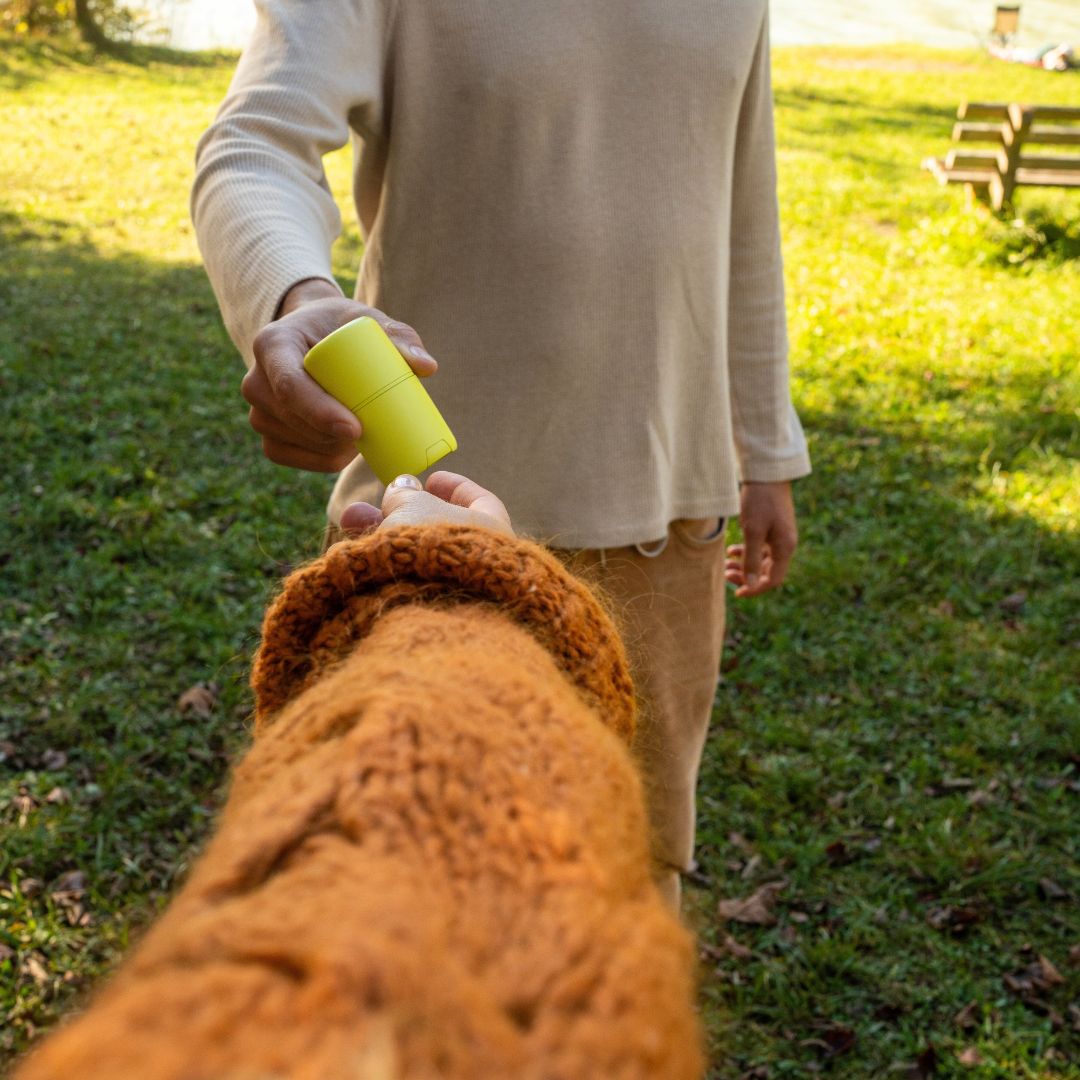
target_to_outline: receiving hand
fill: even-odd
[[[264,455],[277,464],[318,472],[340,472],[357,454],[356,440],[361,436],[361,425],[355,416],[318,385],[304,370],[303,358],[313,346],[342,325],[367,314],[381,324],[417,376],[431,375],[438,363],[426,352],[416,331],[376,310],[342,296],[331,282],[313,278],[293,286],[283,301],[278,318],[258,333],[253,344],[255,362],[242,381],[242,394],[251,406],[249,416],[251,427],[262,436]]]
[[[417,478],[409,475],[400,476],[389,485],[383,497],[381,511],[368,503],[353,503],[344,510],[340,524],[342,529],[353,534],[368,532],[377,527],[390,527],[398,525],[418,525],[442,522],[467,524],[491,528],[514,536],[509,516],[502,502],[492,493],[466,477],[450,472],[440,471],[429,475],[425,489]]]
[[[737,597],[755,596],[778,587],[783,583],[798,542],[798,534],[790,481],[771,483],[744,482],[741,491],[740,522],[745,542],[727,547],[725,576],[727,581],[737,586],[735,593]]]

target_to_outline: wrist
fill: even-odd
[[[344,296],[336,284],[324,278],[308,278],[293,284],[285,293],[279,305],[275,319],[280,319],[294,311],[305,303],[328,298],[339,299]]]

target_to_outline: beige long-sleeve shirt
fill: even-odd
[[[250,364],[252,338],[272,318],[285,291],[300,279],[331,276],[330,249],[341,223],[321,165],[322,155],[354,139],[356,204],[366,243],[356,296],[416,328],[441,367],[426,385],[458,437],[459,451],[441,465],[471,476],[503,497],[519,530],[565,547],[610,547],[658,538],[671,520],[736,514],[740,480],[789,480],[810,471],[805,442],[789,393],[765,0],[289,0],[258,0],[258,23],[218,116],[200,143],[192,206],[200,245],[230,333]],[[361,461],[340,476],[329,508],[332,520],[350,500],[371,495]]]

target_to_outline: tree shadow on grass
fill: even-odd
[[[1019,188],[1016,193],[1018,204],[997,220],[991,229],[990,239],[996,249],[992,262],[1004,268],[1024,270],[1035,266],[1056,267],[1080,259],[1080,215],[1067,219],[1042,207],[1023,206],[1024,196],[1029,189]]]
[[[173,66],[210,69],[235,62],[238,54],[230,50],[186,51],[158,45],[112,42],[104,50],[97,50],[72,36],[60,36],[40,38],[15,38],[0,34],[0,87],[11,90],[20,90],[54,74],[58,68],[84,70],[118,62],[137,67],[147,67],[158,63]]]
[[[970,1001],[997,1001],[1004,972],[1023,965],[1025,950],[1062,960],[1075,939],[1052,884],[1078,887],[1070,790],[1076,791],[1075,719],[1080,700],[1075,668],[1080,642],[1080,536],[1046,527],[1036,517],[988,506],[972,483],[986,438],[1003,447],[1003,461],[1041,417],[1005,413],[974,435],[886,422],[871,412],[802,411],[812,444],[816,473],[796,485],[802,541],[788,583],[779,594],[730,605],[725,670],[699,788],[699,861],[712,884],[700,907],[711,913],[720,899],[749,895],[763,881],[784,879],[774,927],[754,928],[706,921],[704,933],[718,947],[731,932],[749,958],[722,961],[720,979],[705,971],[702,993],[719,1011],[732,1004],[754,1022],[714,1030],[717,1076],[736,1077],[767,1061],[786,1060],[797,1075],[815,1068],[822,1023],[855,1032],[844,1075],[884,1076],[892,1063],[915,1057],[914,1042],[947,1046],[957,1037],[951,1017]],[[1033,1021],[1018,1001],[1009,999],[995,1037],[1023,1040]],[[934,926],[935,911],[970,911],[975,926],[955,937]],[[1042,1034],[1067,1058],[1080,1050],[1074,1033]],[[1065,453],[1071,445],[1063,416],[1050,436]],[[1072,991],[1063,987],[1050,1006],[1060,1010]]]
[[[146,913],[184,870],[208,827],[229,758],[246,739],[247,673],[265,602],[290,564],[318,554],[328,479],[278,468],[263,460],[238,391],[243,367],[224,331],[203,269],[159,262],[129,254],[107,259],[76,224],[0,213],[0,451],[0,628],[0,808],[21,797],[28,810],[24,821],[0,811],[0,922],[39,926],[34,955],[57,977],[41,988],[28,979],[0,985],[0,1009],[9,1012],[0,1057],[24,1046],[31,1028],[53,1021],[71,993],[59,974],[91,979],[108,965],[129,919]],[[49,898],[50,883],[71,869],[84,872],[93,924],[71,926]],[[208,715],[179,711],[182,692],[199,682],[216,685]]]

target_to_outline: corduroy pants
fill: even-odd
[[[635,748],[646,783],[658,884],[669,903],[677,909],[680,899],[680,873],[693,867],[697,777],[715,698],[725,626],[724,521],[673,521],[666,537],[656,543],[564,554],[570,567],[606,592],[622,625],[642,708]]]

